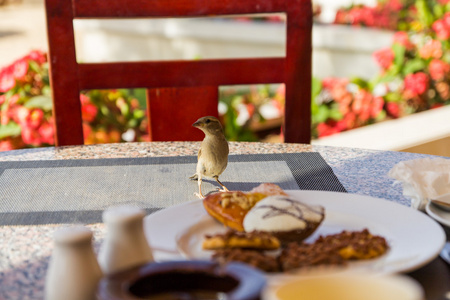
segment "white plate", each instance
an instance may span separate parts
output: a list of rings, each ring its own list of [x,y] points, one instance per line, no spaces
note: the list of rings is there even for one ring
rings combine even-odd
[[[317,191],[301,191],[293,190],[288,192],[292,197],[305,203],[321,205],[325,207],[326,215],[323,222],[316,231],[308,240],[313,240],[319,236],[340,232],[344,230],[359,230],[367,228],[374,234],[381,235],[385,237],[390,246],[390,250],[380,258],[360,264],[351,265],[350,269],[362,266],[371,271],[385,274],[410,271],[425,265],[437,256],[445,244],[445,234],[440,225],[423,213],[402,205],[382,199],[353,194]],[[146,217],[145,222],[145,233],[154,252],[154,256],[156,261],[183,259],[206,259],[210,256],[210,252],[201,250],[201,244],[204,234],[225,231],[224,227],[209,216],[204,209],[201,201],[197,200],[162,210]]]
[[[450,227],[450,211],[447,211],[440,208],[435,205],[433,205],[430,200],[425,208],[427,213],[434,219],[440,223],[442,224]]]

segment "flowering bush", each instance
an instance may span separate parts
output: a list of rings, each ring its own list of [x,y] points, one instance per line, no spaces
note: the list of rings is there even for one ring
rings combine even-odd
[[[357,78],[346,79],[340,78],[313,79],[312,94],[312,138],[321,137],[386,120],[397,118],[418,112],[450,104],[450,40],[450,0],[427,1],[423,0],[409,1],[388,0],[380,1],[376,7],[352,6],[346,13],[357,15],[351,20],[361,20],[352,24],[376,26],[386,28],[407,28],[409,31],[397,31],[393,36],[392,45],[388,48],[377,51],[372,55],[380,67],[380,73],[372,79],[368,81]],[[399,23],[395,26],[387,25],[386,20],[392,17],[392,12],[399,12],[399,18],[394,16],[394,20]],[[239,95],[239,99],[245,99],[246,105],[252,107],[254,96]],[[275,93],[282,109],[284,96],[283,89]],[[246,116],[258,110],[253,108],[245,111]],[[345,19],[340,11],[336,18],[341,20]],[[265,121],[257,116],[246,119]],[[244,113],[235,109],[234,114]],[[385,14],[381,18],[378,14]]]
[[[37,147],[54,145],[54,127],[52,113],[52,102],[48,76],[47,59],[45,54],[39,51],[33,51],[10,65],[0,70],[0,151],[31,147]],[[141,140],[145,138],[145,111],[140,109],[138,101],[126,90],[106,91],[99,91],[95,90],[79,95],[82,106],[83,129],[85,136],[85,143],[97,143]]]
[[[259,86],[251,86],[249,90],[238,88],[240,89],[229,88],[221,89],[219,107],[219,111],[222,116],[225,134],[228,140],[233,141],[258,141],[262,136],[258,135],[258,131],[262,129],[260,125],[266,123],[268,119],[280,121],[265,129],[273,130],[279,135],[279,126],[281,123],[281,118],[284,111],[284,85],[280,85],[275,89],[269,85],[261,85]],[[267,130],[264,132],[263,136],[267,134]]]
[[[377,76],[369,81],[358,79],[326,79],[321,82],[316,80],[313,96],[313,121],[314,135],[320,137],[388,119],[401,117],[409,114],[450,104],[450,45],[447,39],[450,35],[450,0],[430,1],[418,0],[407,9],[414,12],[416,18],[411,21],[410,31],[397,31],[394,35],[391,47],[377,51],[373,55],[381,70]],[[380,1],[380,5],[392,5],[393,1]],[[395,1],[403,5],[407,2]]]
[[[416,10],[414,4],[414,0],[386,0],[382,1],[378,1],[376,6],[352,5],[346,8],[342,8],[337,12],[334,23],[337,24],[344,24],[356,26],[360,26],[373,27],[392,30],[397,30],[399,29],[406,30],[410,25],[416,16]]]

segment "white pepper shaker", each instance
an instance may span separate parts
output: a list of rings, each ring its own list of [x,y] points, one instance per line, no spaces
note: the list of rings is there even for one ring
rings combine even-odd
[[[103,221],[106,225],[107,234],[104,241],[100,249],[98,259],[103,272],[108,275],[147,263],[153,261],[153,257],[151,249],[145,236],[143,225],[143,219],[145,215],[144,211],[137,207],[130,206],[111,207],[103,212]]]
[[[102,276],[102,273],[92,246],[92,240],[93,234],[91,230],[83,226],[74,226],[60,229],[55,232],[54,237],[54,247],[47,272],[45,287],[45,300],[85,300],[96,299],[96,292],[98,283]]]

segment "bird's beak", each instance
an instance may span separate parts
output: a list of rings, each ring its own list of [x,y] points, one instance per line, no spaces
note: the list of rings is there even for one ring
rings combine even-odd
[[[191,125],[194,127],[198,127],[197,128],[201,127],[201,123],[202,125],[201,121],[197,121]]]

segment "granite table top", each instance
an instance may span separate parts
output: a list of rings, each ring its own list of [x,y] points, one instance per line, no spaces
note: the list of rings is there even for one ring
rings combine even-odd
[[[247,142],[230,142],[230,155],[276,153],[318,152],[333,170],[339,180],[349,193],[358,194],[387,199],[409,207],[410,201],[402,195],[402,187],[387,176],[387,172],[398,162],[431,156],[427,155],[401,152],[384,151],[338,147],[317,146],[304,144],[257,143]],[[47,266],[53,247],[53,232],[63,225],[40,225],[38,226],[6,226],[0,227],[0,241],[1,245],[0,256],[0,299],[42,299],[44,294],[45,275],[47,270]],[[0,163],[6,161],[66,160],[83,159],[182,156],[189,156],[196,155],[201,142],[151,142],[145,143],[108,144],[62,147],[56,147],[29,149],[0,152]],[[97,251],[103,239],[105,231],[104,224],[86,224],[94,233],[94,247]]]

